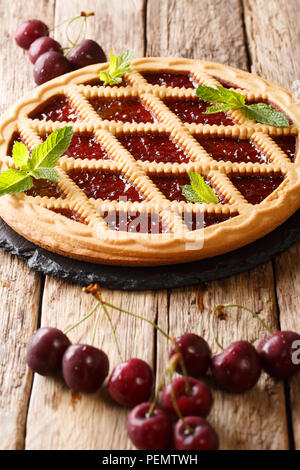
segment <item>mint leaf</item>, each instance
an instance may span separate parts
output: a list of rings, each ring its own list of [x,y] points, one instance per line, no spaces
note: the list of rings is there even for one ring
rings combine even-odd
[[[214,203],[218,205],[219,201],[215,193],[211,187],[206,183],[204,179],[200,174],[193,172],[188,173],[190,179],[191,185],[186,185],[182,187],[182,193],[186,199],[190,202],[197,203],[195,202],[202,203]]]
[[[194,203],[201,203],[202,201],[194,190],[191,185],[185,185],[181,187],[183,196],[187,199],[187,201]]]
[[[216,88],[209,87],[205,85],[199,85],[196,91],[196,95],[205,102],[212,103],[219,103],[221,104],[208,107],[204,113],[205,114],[210,114],[229,111],[229,110],[240,109],[248,119],[252,119],[258,122],[270,125],[276,127],[289,127],[290,125],[288,118],[283,113],[278,111],[270,105],[266,103],[255,103],[250,105],[246,105],[245,98],[242,94],[225,88],[221,86],[217,86]]]
[[[29,189],[33,186],[33,182],[31,177],[24,171],[13,169],[8,169],[1,173],[0,178],[0,197],[6,194],[10,194],[25,191]]]
[[[0,196],[26,191],[33,186],[33,179],[45,179],[57,182],[59,181],[59,172],[54,168],[60,156],[65,153],[69,146],[73,135],[73,127],[66,127],[58,129],[48,136],[47,140],[34,149],[31,158],[25,145],[19,142],[15,142],[13,148],[13,158],[15,165],[21,169],[6,169],[0,176]]]
[[[241,94],[225,88],[221,86],[217,86],[216,88],[209,87],[205,85],[199,85],[196,91],[196,95],[201,99],[206,102],[211,103],[221,103],[230,106],[229,110],[230,109],[236,109],[240,108],[245,105],[245,97]]]
[[[132,51],[133,50],[129,49],[119,56],[115,56],[111,50],[110,55],[110,60],[109,67],[103,71],[101,71],[99,76],[100,80],[104,82],[104,86],[109,85],[113,85],[118,84],[122,82],[122,78],[124,74],[132,72],[130,65],[132,58]]]
[[[59,180],[59,175],[58,171],[54,168],[40,168],[30,171],[30,175],[36,179],[46,179],[56,182],[60,181]]]
[[[22,170],[26,169],[27,167],[28,162],[29,158],[29,152],[26,146],[22,143],[15,140],[14,145],[12,151],[12,156],[15,164]]]
[[[200,174],[193,172],[188,173],[188,174],[190,178],[191,185],[193,189],[200,199],[205,203],[209,203],[211,202],[216,204],[220,202],[219,201],[215,193],[211,187],[206,183],[204,179]]]
[[[230,110],[233,108],[229,105],[225,104],[219,104],[221,105],[216,105],[208,107],[204,113],[205,114],[211,114],[221,112],[225,112]]]
[[[45,142],[44,142],[35,148],[32,153],[32,157],[30,163],[30,169],[36,169],[42,167],[55,167],[58,160],[65,152],[68,148],[71,142],[73,134],[73,128],[68,126],[55,130],[52,134],[51,133],[48,137]]]
[[[289,127],[290,125],[288,118],[283,113],[278,111],[271,106],[266,103],[256,103],[251,105],[247,105],[241,109],[247,118],[252,119],[258,122],[270,125],[276,127]]]

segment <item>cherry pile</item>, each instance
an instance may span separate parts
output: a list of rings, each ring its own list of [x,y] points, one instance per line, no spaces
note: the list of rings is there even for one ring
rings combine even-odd
[[[213,357],[207,342],[201,337],[192,333],[185,333],[175,339],[170,336],[157,325],[146,318],[115,306],[102,300],[99,285],[90,285],[84,291],[88,293],[92,293],[97,300],[97,304],[88,315],[70,328],[64,333],[57,328],[45,327],[38,329],[30,340],[27,350],[27,363],[33,371],[42,375],[53,375],[61,372],[66,385],[75,392],[90,393],[96,392],[109,374],[109,361],[105,352],[91,345],[83,344],[72,344],[66,334],[91,315],[98,309],[102,308],[111,325],[120,360],[111,372],[107,384],[108,393],[112,399],[120,405],[132,408],[127,418],[126,428],[130,438],[138,449],[153,450],[167,449],[186,450],[217,450],[219,445],[217,433],[206,419],[213,405],[213,395],[204,378],[209,372],[219,388],[232,393],[241,393],[252,388],[259,379],[262,369],[276,379],[287,379],[300,371],[300,362],[293,359],[295,348],[300,346],[300,335],[290,331],[279,331],[272,333],[259,316],[248,308],[234,304],[218,305],[211,316],[211,326],[215,317],[220,314],[225,307],[240,307],[248,311],[262,323],[271,334],[260,343],[257,349],[248,341],[236,341],[225,349],[220,345],[212,327],[213,336],[223,351]],[[168,363],[153,398],[154,374],[151,366],[142,359],[134,358],[124,361],[119,348],[115,331],[107,307],[111,308],[148,322],[168,339],[172,344]],[[182,375],[173,378],[175,371]],[[95,332],[99,318],[94,325]]]
[[[72,46],[64,49],[55,39],[48,36],[50,31],[47,25],[39,20],[34,19],[25,21],[16,28],[15,39],[17,45],[28,51],[29,59],[34,65],[33,73],[35,82],[38,85],[71,71],[75,69],[81,68],[92,64],[105,62],[107,61],[105,53],[99,44],[93,40],[87,39],[80,40],[78,37],[75,43],[69,39]],[[88,17],[94,14],[82,12],[79,16],[73,18],[68,21],[68,27],[75,20],[82,18],[85,24]]]

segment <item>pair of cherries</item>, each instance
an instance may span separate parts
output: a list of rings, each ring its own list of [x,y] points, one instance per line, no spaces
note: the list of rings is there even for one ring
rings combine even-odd
[[[77,45],[69,49],[66,56],[60,43],[49,36],[49,28],[45,23],[36,19],[25,21],[17,27],[15,35],[15,41],[19,46],[28,51],[30,61],[34,64],[34,80],[38,86],[45,82],[76,69],[97,63],[106,62],[106,56],[103,50],[99,44],[93,40],[89,39],[84,39]],[[81,15],[84,21],[90,14],[81,13]],[[79,16],[69,20],[69,24],[76,19],[81,17]]]

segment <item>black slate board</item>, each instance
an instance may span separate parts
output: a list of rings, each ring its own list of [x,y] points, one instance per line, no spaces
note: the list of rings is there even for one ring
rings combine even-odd
[[[87,285],[92,282],[97,282],[101,285],[112,289],[131,290],[144,290],[181,287],[195,285],[203,282],[220,279],[246,271],[269,260],[277,254],[285,250],[300,240],[300,209],[286,222],[271,233],[259,240],[240,249],[212,258],[196,262],[170,266],[143,268],[134,268],[100,265],[69,259],[45,250],[29,242],[12,230],[5,222],[0,219],[0,248],[28,262],[29,267],[44,274],[60,278],[64,280],[82,285]]]

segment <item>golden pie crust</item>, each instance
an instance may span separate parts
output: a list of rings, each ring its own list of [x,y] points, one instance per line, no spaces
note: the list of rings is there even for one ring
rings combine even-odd
[[[57,78],[35,89],[25,98],[15,104],[0,120],[0,172],[9,167],[15,167],[12,159],[8,154],[9,144],[17,131],[30,150],[42,142],[41,135],[66,125],[72,125],[75,133],[93,133],[101,145],[109,154],[111,160],[98,160],[76,159],[64,156],[58,162],[60,177],[59,185],[66,198],[31,197],[23,193],[0,197],[0,215],[8,225],[27,239],[48,250],[73,258],[97,263],[134,266],[164,265],[187,262],[215,256],[241,247],[265,235],[282,223],[300,207],[300,165],[299,146],[293,163],[271,137],[283,135],[298,136],[300,125],[300,107],[292,101],[291,95],[285,90],[274,84],[246,72],[220,64],[179,58],[145,58],[132,61],[133,72],[124,76],[130,85],[123,87],[110,87],[92,86],[85,83],[97,78],[100,71],[106,68],[108,64],[98,64],[78,70]],[[196,96],[196,89],[150,85],[140,73],[148,71],[189,72],[197,83],[213,86],[218,84],[217,78],[234,85],[250,101],[267,101],[284,112],[293,124],[288,128],[278,128],[257,123],[248,119],[239,111],[228,112],[236,124],[223,126],[184,123],[169,110],[162,100],[169,97],[192,98]],[[107,170],[121,172],[145,198],[142,202],[109,201],[98,199],[89,199],[66,173],[72,169]],[[151,174],[167,174],[176,176],[191,171],[205,175],[226,201],[221,204],[196,204],[168,200],[151,180]],[[161,163],[136,160],[120,143],[116,137],[120,134],[150,133],[167,134],[186,151],[190,159],[188,163]],[[220,137],[249,138],[268,156],[269,163],[234,163],[214,160],[194,138],[194,135],[215,135]],[[102,120],[89,102],[88,98],[97,97],[138,97],[157,118],[155,123],[128,123],[112,120]],[[153,234],[112,230],[101,216],[105,211],[137,211],[142,214],[154,211],[169,228],[169,232]],[[283,182],[259,204],[250,204],[231,182],[227,175],[238,174],[269,176],[279,172],[284,176]],[[62,94],[67,97],[81,120],[76,122],[55,122],[28,118],[32,111],[53,97]],[[197,213],[236,215],[222,222],[197,230],[189,230],[182,217],[183,211]],[[76,212],[85,223],[79,223],[53,210],[67,209]]]

